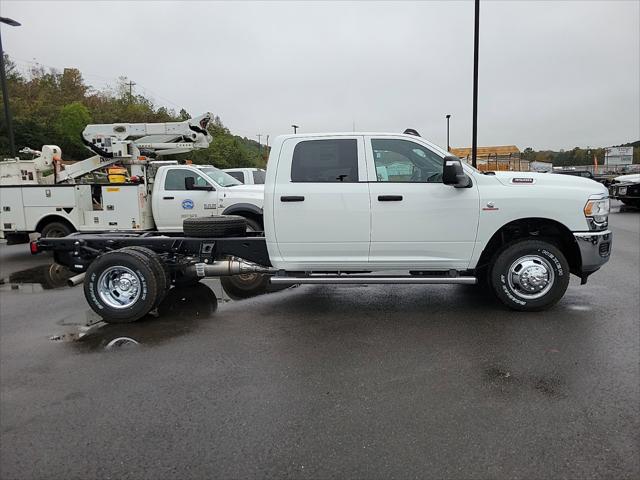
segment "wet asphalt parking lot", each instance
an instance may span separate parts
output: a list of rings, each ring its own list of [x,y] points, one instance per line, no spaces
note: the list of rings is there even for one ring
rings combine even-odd
[[[176,291],[162,304],[160,316],[129,325],[102,325],[87,309],[81,287],[57,287],[61,282],[45,255],[31,257],[25,245],[0,247],[0,361],[0,475],[1,479],[174,478],[526,478],[640,478],[640,407],[640,212],[620,211],[616,203],[610,220],[615,239],[611,261],[582,288],[574,277],[565,298],[548,312],[524,314],[506,310],[497,302],[465,286],[305,286],[235,302],[212,280],[192,291]],[[109,344],[122,337],[137,340],[137,345],[122,340]]]

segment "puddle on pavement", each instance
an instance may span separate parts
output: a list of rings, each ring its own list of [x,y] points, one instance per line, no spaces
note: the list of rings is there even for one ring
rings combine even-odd
[[[136,348],[140,346],[155,345],[190,332],[198,328],[202,323],[212,318],[220,303],[236,302],[228,293],[218,279],[208,279],[192,286],[172,288],[155,311],[135,322],[119,324],[108,324],[91,310],[86,310],[64,318],[55,323],[62,328],[59,333],[48,338],[54,342],[72,343],[79,351],[113,351]]]
[[[230,282],[222,282],[218,279],[206,279],[190,287],[177,287],[170,289],[157,309],[136,322],[120,324],[106,324],[93,310],[87,309],[61,319],[55,322],[61,330],[48,338],[54,342],[71,342],[79,348],[87,350],[116,350],[144,345],[155,344],[174,337],[182,335],[196,328],[199,324],[212,316],[220,303],[240,301],[249,295],[234,289]],[[81,287],[67,287],[67,280],[76,273],[60,265],[52,263],[10,273],[9,277],[0,279],[0,291],[14,291],[18,293],[37,293],[46,290],[62,288],[68,289]],[[291,287],[269,285],[264,295]]]
[[[49,337],[52,342],[70,342],[81,351],[111,351],[136,348],[141,345],[153,345],[182,335],[194,330],[204,321],[212,317],[218,306],[219,301],[230,301],[222,296],[219,300],[213,289],[202,283],[190,287],[172,288],[158,307],[156,311],[135,322],[119,324],[108,324],[90,309],[61,319],[57,323],[61,328],[60,333]]]
[[[35,293],[46,290],[66,287],[67,280],[75,274],[63,266],[53,263],[52,264],[42,265],[11,273],[8,278],[0,279],[0,291],[13,290],[22,293]]]

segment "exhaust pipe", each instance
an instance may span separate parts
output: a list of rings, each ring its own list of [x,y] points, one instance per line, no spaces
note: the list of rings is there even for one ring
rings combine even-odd
[[[241,260],[230,259],[230,260],[217,261],[211,264],[203,263],[197,263],[188,267],[185,271],[185,275],[203,278],[204,277],[211,277],[228,276],[241,274],[262,273],[276,273],[277,269],[270,267],[266,267]]]
[[[69,287],[73,287],[83,283],[86,273],[83,273],[76,275],[68,279],[67,284]]]

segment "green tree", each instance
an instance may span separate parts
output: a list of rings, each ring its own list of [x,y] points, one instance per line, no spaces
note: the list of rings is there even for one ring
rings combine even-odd
[[[80,157],[84,152],[83,144],[81,140],[81,134],[86,125],[91,123],[91,116],[89,110],[81,102],[73,102],[62,107],[58,115],[56,123],[56,130],[60,139],[58,142],[63,151],[76,158]]]

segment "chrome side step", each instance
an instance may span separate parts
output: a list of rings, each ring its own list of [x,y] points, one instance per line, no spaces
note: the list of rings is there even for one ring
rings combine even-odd
[[[309,276],[299,277],[275,276],[271,277],[271,283],[276,284],[465,284],[470,285],[478,283],[476,277],[436,277],[414,276],[378,276],[374,277],[343,275],[338,276],[334,275],[322,276]]]

